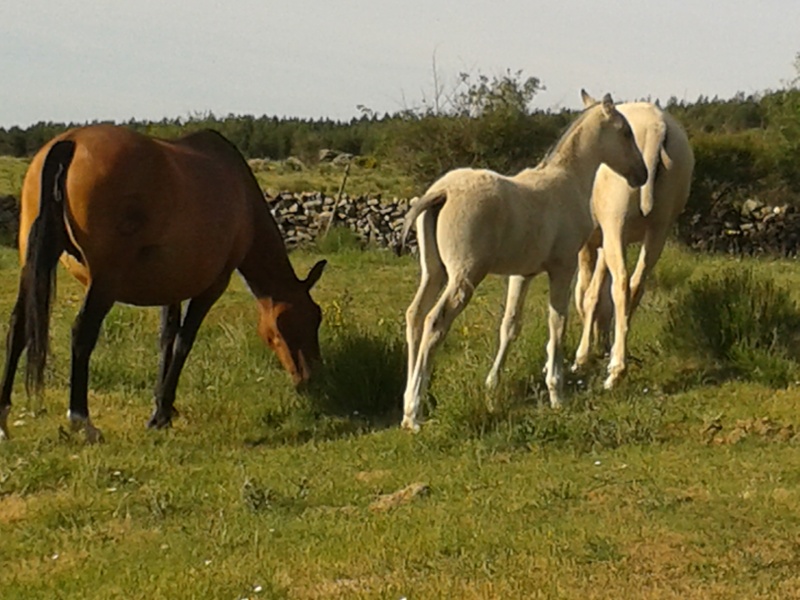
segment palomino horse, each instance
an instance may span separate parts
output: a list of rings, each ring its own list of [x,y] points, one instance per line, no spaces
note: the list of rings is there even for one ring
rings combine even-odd
[[[633,188],[621,177],[605,166],[601,166],[595,179],[592,197],[592,208],[597,226],[579,255],[579,267],[575,298],[578,312],[583,322],[583,332],[572,369],[577,370],[587,364],[593,330],[607,342],[611,319],[611,304],[613,300],[614,335],[605,387],[611,389],[626,370],[626,338],[631,318],[642,297],[646,279],[660,256],[670,229],[685,206],[689,193],[694,161],[693,153],[684,130],[675,119],[651,103],[624,103],[616,107],[629,121],[649,172],[648,181],[638,190]],[[625,262],[625,246],[633,242],[643,242],[634,273],[629,282]],[[588,106],[595,102],[590,96],[584,94],[584,101]],[[612,286],[607,286],[607,269],[611,274]]]
[[[562,381],[562,338],[566,323],[571,284],[577,263],[577,255],[594,227],[590,207],[591,190],[598,167],[604,162],[627,179],[633,187],[643,185],[648,175],[626,118],[616,110],[609,94],[599,104],[584,111],[536,168],[524,170],[511,178],[487,170],[457,169],[441,177],[411,208],[406,216],[404,235],[416,219],[421,267],[421,284],[407,312],[408,374],[402,426],[416,431],[419,401],[426,394],[433,350],[441,343],[455,318],[465,308],[478,284],[489,274],[509,275],[507,300],[501,328],[499,350],[485,384],[494,388],[510,342],[519,332],[522,305],[531,280],[538,272],[547,271],[550,285],[549,340],[547,347],[546,380],[552,407],[560,406]]]
[[[297,383],[307,379],[320,354],[318,338],[321,310],[308,293],[321,275],[326,261],[317,262],[305,280],[298,279],[289,261],[281,235],[253,175],[240,152],[216,131],[197,132],[175,141],[156,140],[121,127],[98,125],[69,130],[46,145],[34,158],[23,183],[19,243],[22,266],[18,296],[11,318],[0,402],[0,438],[7,438],[13,380],[21,353],[27,347],[27,390],[41,391],[47,354],[50,306],[56,267],[60,257],[70,273],[86,286],[86,296],[72,328],[72,354],[69,419],[74,430],[84,429],[90,443],[102,437],[89,418],[87,397],[89,362],[104,317],[116,301],[143,306],[162,306],[161,351],[154,412],[148,426],[160,428],[170,425],[178,380],[204,316],[227,287],[232,272],[238,269],[256,298],[260,313],[258,331]],[[181,302],[189,299],[185,314],[181,315]]]

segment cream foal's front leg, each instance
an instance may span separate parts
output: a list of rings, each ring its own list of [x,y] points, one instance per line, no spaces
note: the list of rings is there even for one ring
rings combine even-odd
[[[546,380],[552,408],[558,408],[562,406],[563,372],[563,337],[566,326],[570,295],[570,285],[575,268],[548,274],[550,278],[549,331],[549,340],[547,346]]]

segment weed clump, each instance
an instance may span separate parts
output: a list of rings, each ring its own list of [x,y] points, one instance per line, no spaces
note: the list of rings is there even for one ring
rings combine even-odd
[[[343,252],[354,251],[360,251],[364,249],[364,242],[356,232],[343,225],[334,225],[331,229],[317,238],[315,242],[315,248],[317,252],[327,255]]]
[[[797,360],[800,355],[800,310],[787,291],[768,278],[755,275],[752,269],[743,270],[730,268],[717,275],[709,275],[693,282],[673,301],[665,329],[665,346],[699,359],[710,359],[739,377],[771,385],[784,386],[790,382],[797,369]]]

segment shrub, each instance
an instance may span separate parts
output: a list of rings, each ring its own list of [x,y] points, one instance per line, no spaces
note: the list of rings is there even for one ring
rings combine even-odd
[[[322,254],[327,255],[341,252],[354,251],[359,251],[363,249],[365,244],[356,232],[344,225],[333,225],[328,231],[320,234],[315,242],[316,251]]]
[[[665,345],[701,359],[712,359],[742,378],[783,386],[789,382],[797,366],[796,360],[799,355],[800,311],[786,290],[780,287],[771,279],[758,276],[750,269],[745,270],[730,268],[717,275],[709,275],[690,283],[689,287],[673,301],[665,330]]]

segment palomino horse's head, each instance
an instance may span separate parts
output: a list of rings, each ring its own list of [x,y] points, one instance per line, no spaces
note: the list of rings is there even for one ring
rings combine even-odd
[[[600,108],[602,116],[601,130],[611,132],[611,135],[601,135],[602,144],[601,155],[602,162],[618,174],[626,179],[629,185],[634,188],[642,186],[647,180],[648,172],[640,151],[636,143],[633,132],[626,118],[616,108],[610,94],[606,94],[603,99]],[[584,90],[580,90],[584,105],[588,108],[599,103]]]
[[[266,344],[275,352],[284,368],[288,371],[296,385],[308,380],[314,368],[321,360],[318,332],[322,319],[322,312],[319,306],[310,296],[310,291],[322,274],[327,261],[321,260],[312,267],[307,278],[299,282],[299,287],[287,293],[285,298],[280,300],[266,299],[259,300],[260,310],[259,334]]]

